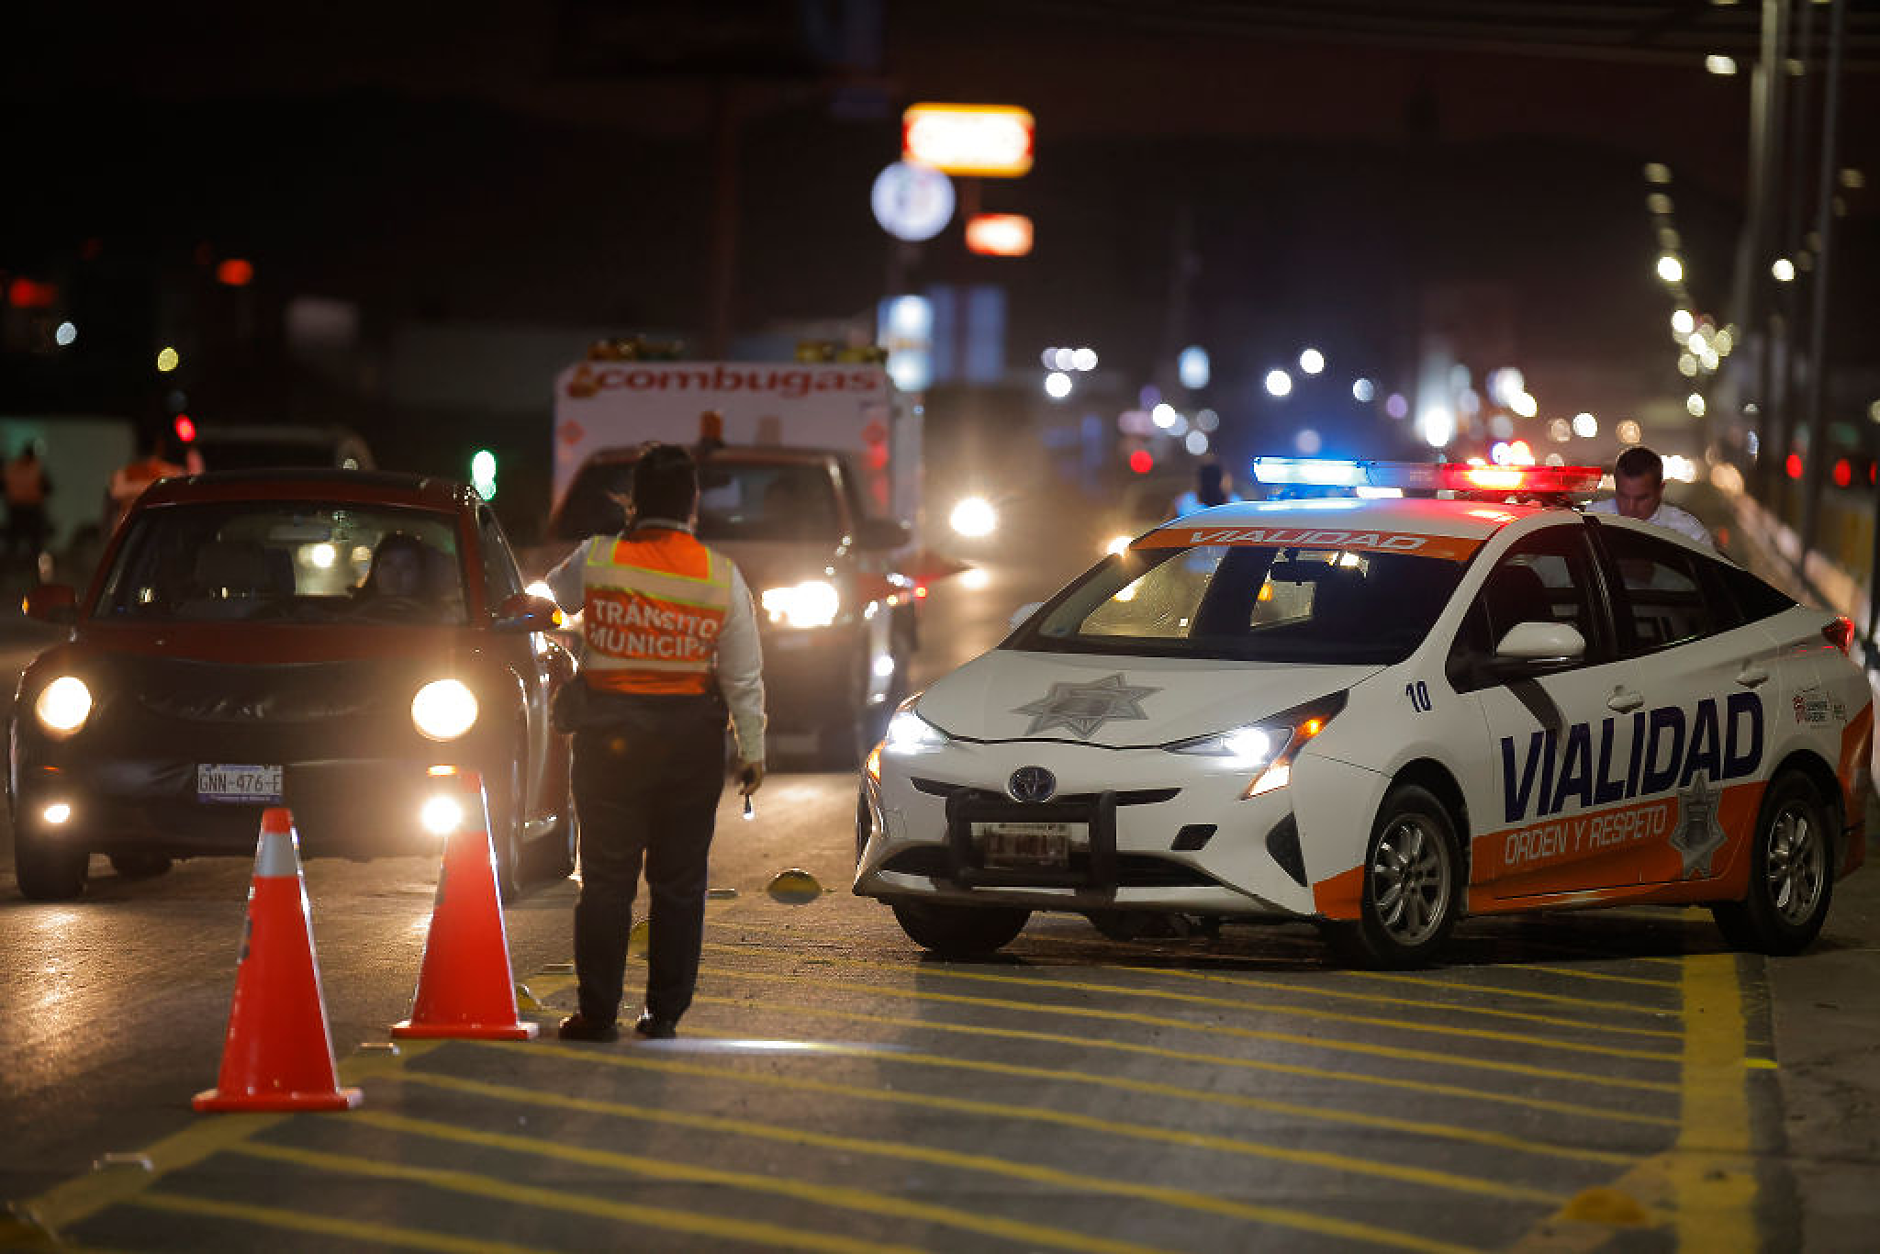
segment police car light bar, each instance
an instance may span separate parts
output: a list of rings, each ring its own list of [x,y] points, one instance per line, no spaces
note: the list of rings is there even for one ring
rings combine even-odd
[[[1538,493],[1543,494],[1590,494],[1598,489],[1603,472],[1598,466],[1506,466],[1378,461],[1353,461],[1262,456],[1252,460],[1253,477],[1262,484],[1353,488],[1370,487],[1433,491],[1441,490]]]

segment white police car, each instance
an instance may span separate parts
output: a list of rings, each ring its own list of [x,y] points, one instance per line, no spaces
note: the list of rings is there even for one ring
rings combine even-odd
[[[1015,937],[1034,910],[1078,911],[1099,919],[1146,913],[1319,921],[1361,961],[1392,967],[1428,961],[1461,916],[1622,903],[1706,903],[1732,945],[1768,952],[1794,952],[1821,930],[1836,879],[1862,862],[1872,706],[1864,674],[1849,658],[1851,622],[1795,602],[1732,563],[1674,533],[1623,518],[1490,499],[1337,499],[1232,503],[1159,526],[1075,580],[991,650],[902,705],[867,764],[859,807],[856,893],[887,902],[912,940],[945,954],[992,951]],[[1597,468],[1488,469],[1344,462],[1338,483],[1527,492],[1591,492]]]

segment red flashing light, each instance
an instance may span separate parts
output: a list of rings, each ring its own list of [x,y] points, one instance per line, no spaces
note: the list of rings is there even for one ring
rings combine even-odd
[[[1822,632],[1825,639],[1846,655],[1850,654],[1852,644],[1855,638],[1855,626],[1853,620],[1846,616],[1838,616],[1823,627]]]
[[[1803,470],[1803,462],[1801,456],[1796,453],[1790,453],[1786,459],[1785,468],[1788,478],[1797,480],[1801,478]]]
[[[17,308],[47,308],[57,303],[58,287],[51,283],[40,283],[21,276],[14,278],[8,286],[7,293],[8,303]]]
[[[1450,463],[1436,467],[1441,481],[1440,486],[1448,489],[1501,492],[1568,493],[1590,493],[1597,490],[1603,471],[1598,467],[1544,466],[1478,466]]]
[[[1128,461],[1129,468],[1133,473],[1141,475],[1149,473],[1153,468],[1153,457],[1147,450],[1137,449],[1130,453]]]
[[[1848,460],[1843,458],[1837,460],[1833,469],[1833,478],[1836,485],[1840,487],[1846,487],[1850,485],[1852,480],[1852,469]]]
[[[193,443],[198,431],[193,421],[186,413],[180,413],[175,416],[173,426],[177,438],[184,443]]]
[[[227,258],[218,263],[216,270],[217,281],[224,285],[238,287],[246,286],[251,283],[254,276],[254,269],[251,263],[241,258]]]

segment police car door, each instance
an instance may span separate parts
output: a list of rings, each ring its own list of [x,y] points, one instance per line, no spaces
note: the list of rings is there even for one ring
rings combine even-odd
[[[1535,907],[1551,896],[1638,882],[1635,851],[1650,837],[1662,841],[1670,819],[1664,805],[1641,804],[1641,781],[1634,754],[1648,701],[1636,663],[1617,658],[1603,588],[1604,571],[1588,539],[1589,527],[1576,517],[1521,536],[1496,560],[1467,615],[1450,657],[1449,674],[1458,691],[1474,693],[1480,701],[1489,738],[1467,782],[1472,832],[1470,910]],[[1495,647],[1517,623],[1538,621],[1570,624],[1585,641],[1584,655],[1570,660],[1524,662],[1495,656]]]
[[[1711,558],[1638,527],[1596,524],[1592,535],[1607,557],[1618,652],[1634,662],[1644,706],[1646,745],[1642,755],[1639,792],[1667,798],[1673,808],[1668,831],[1652,840],[1638,863],[1641,883],[1670,883],[1719,877],[1753,826],[1767,770],[1765,741],[1784,700],[1784,681],[1796,678],[1781,664],[1783,653],[1766,630],[1744,622]]]

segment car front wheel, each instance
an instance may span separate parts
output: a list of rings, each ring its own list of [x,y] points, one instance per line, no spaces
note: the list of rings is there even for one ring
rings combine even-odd
[[[1419,786],[1407,785],[1394,789],[1385,799],[1373,828],[1365,862],[1360,920],[1338,926],[1333,935],[1347,955],[1366,965],[1395,969],[1426,965],[1445,941],[1460,912],[1464,879],[1458,839],[1446,809],[1435,796]]]
[[[85,850],[23,832],[19,829],[17,814],[14,841],[16,878],[22,895],[31,900],[65,900],[77,897],[83,893],[88,877],[89,855]]]
[[[1789,770],[1772,782],[1759,815],[1753,841],[1747,897],[1741,901],[1714,904],[1711,910],[1720,930],[1733,948],[1774,955],[1795,954],[1813,941],[1824,925],[1833,889],[1828,813],[1815,786],[1801,773]]]
[[[942,957],[964,957],[994,952],[1015,938],[1023,930],[1031,912],[1024,908],[963,906],[914,901],[893,903],[895,917],[907,936],[916,943]]]

